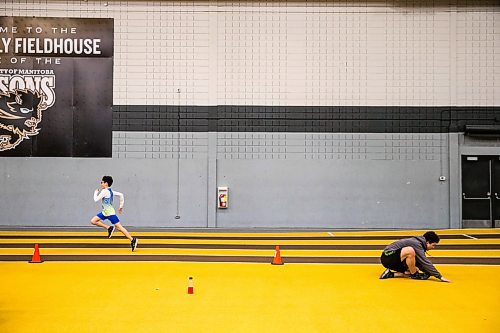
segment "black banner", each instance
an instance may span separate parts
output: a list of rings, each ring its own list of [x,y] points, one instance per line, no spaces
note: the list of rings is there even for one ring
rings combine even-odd
[[[0,156],[90,157],[111,157],[112,151],[113,56],[113,19],[48,18],[20,17],[0,17]]]

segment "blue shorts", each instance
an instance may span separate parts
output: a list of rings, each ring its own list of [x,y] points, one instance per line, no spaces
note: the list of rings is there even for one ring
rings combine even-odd
[[[102,212],[95,215],[98,217],[102,220],[104,220],[108,219],[113,225],[119,222],[121,222],[120,221],[117,215],[114,215],[104,216]]]

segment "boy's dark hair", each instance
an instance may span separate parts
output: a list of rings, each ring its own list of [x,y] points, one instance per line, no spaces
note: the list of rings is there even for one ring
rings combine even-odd
[[[113,183],[113,178],[110,176],[103,176],[102,181],[107,183],[109,187],[110,186],[111,187]]]
[[[440,239],[438,235],[433,231],[429,231],[423,234],[424,237],[428,243],[439,243]]]

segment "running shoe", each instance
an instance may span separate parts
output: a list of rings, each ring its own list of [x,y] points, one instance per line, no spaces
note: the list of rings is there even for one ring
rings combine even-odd
[[[394,277],[394,273],[389,269],[387,269],[380,275],[379,279],[383,279],[392,278]]]
[[[108,227],[108,234],[107,238],[111,238],[114,232],[115,228],[115,226],[111,225],[113,226]]]
[[[136,249],[138,242],[137,238],[134,237],[131,242],[131,247],[133,252]]]

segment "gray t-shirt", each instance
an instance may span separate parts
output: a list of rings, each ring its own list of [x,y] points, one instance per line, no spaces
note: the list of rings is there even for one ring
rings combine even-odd
[[[421,270],[439,279],[442,277],[442,276],[429,259],[426,257],[425,252],[427,250],[426,239],[422,236],[414,236],[416,237],[407,238],[396,241],[392,243],[385,247],[384,251],[393,251],[401,249],[408,246],[412,247],[415,251],[416,257],[416,266]]]

